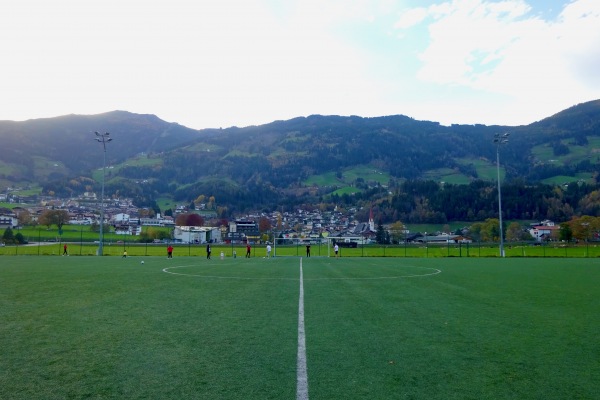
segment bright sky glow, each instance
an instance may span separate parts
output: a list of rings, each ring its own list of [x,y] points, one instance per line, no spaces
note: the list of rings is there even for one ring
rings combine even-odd
[[[312,114],[375,116],[402,114],[418,119],[450,124],[522,125],[532,123],[576,104],[600,98],[600,0],[446,0],[215,0],[7,0],[0,3],[0,44],[3,56],[0,65],[0,120],[22,120],[71,114],[94,114],[117,110],[149,114],[196,129],[255,125]]]

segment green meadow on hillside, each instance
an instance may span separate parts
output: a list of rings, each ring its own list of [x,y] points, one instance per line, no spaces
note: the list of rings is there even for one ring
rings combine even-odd
[[[590,173],[581,173],[574,176],[563,176],[565,175],[556,176],[542,180],[542,183],[550,185],[564,185],[569,183],[582,181],[589,183],[593,183],[593,175]]]
[[[488,160],[480,158],[464,158],[456,160],[460,163],[464,165],[473,165],[477,173],[477,177],[482,180],[489,181],[496,181],[498,173],[495,160]],[[505,171],[504,167],[500,164],[500,177],[503,181],[505,177]]]
[[[340,171],[341,177],[340,179],[335,172],[330,172],[323,174],[312,176],[305,180],[304,184],[308,186],[312,185],[323,186],[323,187],[332,186],[348,185],[353,184],[358,180],[364,182],[376,182],[384,185],[388,184],[390,177],[388,173],[381,171],[379,171],[371,166],[362,165]]]
[[[427,171],[424,175],[425,179],[433,180],[437,182],[442,182],[450,184],[467,184],[472,180],[465,175],[454,170],[449,168],[442,168],[434,170]]]
[[[532,154],[539,162],[548,163],[562,166],[570,164],[576,164],[585,160],[589,160],[593,163],[596,163],[599,157],[600,147],[600,137],[587,136],[588,144],[584,146],[576,145],[572,144],[570,140],[561,140],[561,144],[565,145],[570,151],[566,154],[558,156],[554,154],[553,147],[549,144],[539,145],[532,148]]]

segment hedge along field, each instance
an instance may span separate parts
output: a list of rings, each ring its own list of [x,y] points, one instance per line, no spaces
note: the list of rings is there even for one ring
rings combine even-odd
[[[421,244],[395,245],[384,246],[371,244],[352,248],[341,247],[338,254],[342,257],[422,257],[426,258],[453,257],[469,258],[478,257],[499,257],[499,248],[497,243],[472,243],[459,245],[431,244],[425,246]],[[600,258],[600,245],[596,242],[574,244],[552,243],[535,246],[530,243],[510,243],[505,246],[505,256],[510,258],[523,257]],[[95,243],[75,242],[45,242],[26,245],[0,247],[0,255],[61,255],[65,243],[71,256],[95,256],[99,245]],[[167,244],[128,242],[126,238],[121,237],[118,241],[104,243],[103,252],[104,256],[122,256],[125,250],[129,256],[157,256],[166,255]],[[175,256],[206,257],[206,244],[173,244]],[[225,257],[244,257],[246,253],[246,245],[234,245],[220,244],[212,246],[212,257],[219,257],[222,251]],[[274,245],[273,256],[306,256],[306,247],[302,245]],[[311,245],[311,253],[312,257],[325,256],[335,256],[331,247],[324,243]],[[266,257],[266,245],[252,245],[251,250],[252,257]]]
[[[43,398],[280,399],[294,398],[297,378],[299,267],[302,261],[308,390],[312,399],[485,399],[595,399],[600,391],[599,295],[600,263],[599,259],[402,258],[318,257],[236,258],[225,259],[145,257],[143,266],[138,257],[2,257],[0,267],[0,398],[20,399]]]

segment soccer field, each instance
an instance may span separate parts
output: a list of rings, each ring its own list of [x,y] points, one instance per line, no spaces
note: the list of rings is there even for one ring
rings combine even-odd
[[[0,257],[0,399],[293,399],[597,399],[600,392],[600,259],[407,258],[366,258],[292,257],[210,260],[200,257],[143,257],[129,257]]]

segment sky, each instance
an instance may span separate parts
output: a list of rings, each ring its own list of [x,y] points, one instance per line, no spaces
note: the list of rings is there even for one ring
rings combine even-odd
[[[443,124],[527,125],[582,102],[600,99],[600,0],[444,0],[213,0],[7,0],[0,3],[0,119],[17,121],[73,114],[96,114],[117,110],[156,115],[162,119],[196,129],[257,125],[315,114],[371,117],[400,114]]]

